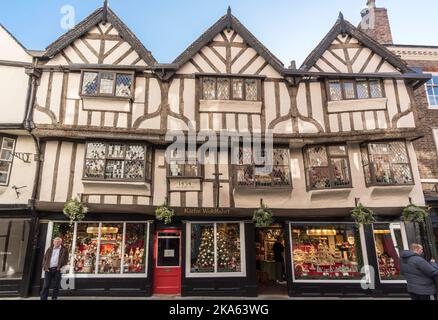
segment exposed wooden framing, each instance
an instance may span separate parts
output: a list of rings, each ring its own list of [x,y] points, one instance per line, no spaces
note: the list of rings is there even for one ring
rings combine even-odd
[[[204,72],[200,66],[192,59],[191,58],[190,62],[197,70],[198,72],[203,73],[204,73]]]
[[[100,126],[103,127],[105,126],[105,117],[106,113],[107,112],[104,111],[100,112]]]
[[[349,112],[350,129],[351,131],[355,131],[354,119],[353,112]]]
[[[361,46],[357,51],[354,56],[351,60],[351,63],[353,66],[362,52],[364,48],[364,47]],[[349,51],[345,48],[343,49],[348,51],[347,52]]]
[[[62,57],[63,56],[65,60],[66,60],[69,65],[73,64],[73,63],[70,58],[66,55],[64,50],[63,49],[60,53]]]
[[[113,126],[113,127],[117,127],[118,126],[119,114],[120,113],[114,113]]]
[[[365,112],[361,112],[361,117],[363,125],[363,130],[368,130],[365,116]]]
[[[398,83],[396,79],[393,79],[393,83],[395,95],[397,108],[398,113],[402,113],[401,112],[400,95],[399,94]]]
[[[151,79],[147,78],[145,80],[145,86],[144,103],[144,115],[147,115],[149,112],[149,96],[150,84],[150,80]]]
[[[64,71],[63,76],[60,103],[59,123],[64,124],[65,122],[66,106],[67,102],[67,98],[69,79],[69,73]]]
[[[79,116],[80,108],[80,101],[78,98],[76,101],[75,99],[74,114],[73,125],[76,126],[78,125]]]
[[[114,62],[115,65],[118,65],[119,64],[133,52],[135,51],[133,50],[135,49],[131,48],[127,51]]]
[[[100,43],[98,57],[98,64],[103,64],[105,59],[105,44],[106,44],[105,40],[100,40]]]
[[[87,111],[87,126],[91,126],[92,118],[92,111]]]
[[[131,64],[133,66],[137,65],[137,62],[138,64],[141,60],[142,61],[141,57],[138,57],[138,58],[134,60]]]
[[[320,82],[321,89],[321,93],[323,110],[323,114],[325,131],[326,132],[330,133],[331,131],[329,117],[327,108],[328,104],[328,93],[327,82],[325,81],[321,81],[323,82]]]
[[[212,41],[211,44],[216,47],[226,47],[230,46],[236,48],[242,48],[246,47],[246,44],[244,43],[239,43],[235,42],[230,45],[229,42],[221,41]]]
[[[374,52],[372,51],[371,51],[364,64],[361,68],[359,73],[363,73],[368,66],[374,56]]]
[[[359,44],[333,44],[328,47],[332,50],[343,49],[349,49],[359,48],[363,47]]]
[[[343,132],[344,131],[343,129],[342,118],[342,114],[340,113],[337,114],[338,128],[339,132]]]
[[[53,84],[53,80],[54,72],[50,72],[49,74],[48,85],[46,98],[46,102],[44,108],[46,109],[50,109],[51,105],[51,97]]]
[[[51,198],[50,196],[51,202],[54,202],[56,193],[57,186],[57,182],[59,167],[60,156],[62,144],[62,141],[58,141],[57,146],[55,159],[55,163],[53,173],[52,185],[51,194]]]
[[[236,55],[231,62],[231,65],[235,65],[234,64],[244,53],[248,48],[249,47],[243,47]],[[231,69],[230,72],[231,74]]]
[[[261,73],[269,64],[266,60],[262,65],[256,72],[255,74],[258,75],[262,74]]]
[[[99,58],[99,54],[87,40],[86,38],[80,38],[79,41],[81,41],[90,51],[96,58]]]
[[[227,59],[222,56],[216,49],[214,46],[208,46],[208,47],[216,56],[226,67],[227,64]]]
[[[243,68],[238,72],[240,73],[244,73],[258,58],[259,57],[257,53],[243,66]]]
[[[103,35],[92,33],[88,33],[87,35],[87,39],[93,40],[97,40],[114,41],[119,41],[124,40],[118,35]]]
[[[213,72],[220,73],[220,71],[208,58],[202,51],[199,51],[198,53],[201,58],[215,71]]]
[[[105,53],[104,52],[103,58],[102,60],[106,59],[109,56],[123,44],[124,42],[125,41],[121,40],[109,50]],[[103,39],[102,41],[104,41]]]
[[[325,58],[326,57],[321,56],[320,59],[324,62],[331,68],[336,72],[338,73],[342,73],[339,69],[335,67],[332,63]]]
[[[384,60],[383,57],[376,68],[375,72],[378,73],[385,62],[385,58]]]
[[[306,81],[305,86],[306,92],[306,96],[307,112],[307,116],[311,118],[313,117],[312,107],[311,94],[310,86],[310,82]]]
[[[318,63],[316,63],[312,66],[315,68],[320,72],[324,72],[324,70],[320,67],[316,64]]]
[[[280,113],[280,102],[281,104],[280,97],[280,90],[279,83],[277,82],[274,87],[275,93],[275,106],[276,118],[280,118],[281,114]]]
[[[83,63],[87,64],[91,63],[88,60],[79,49],[78,49],[74,43],[72,43],[70,47],[72,48],[82,61]]]
[[[72,198],[72,193],[74,182],[75,171],[77,152],[78,143],[73,143],[71,159],[70,165],[69,178],[69,182],[68,186],[67,197],[66,201],[67,201]]]
[[[350,57],[350,56],[348,51],[349,50],[344,48],[343,51],[345,56],[347,68],[348,70],[348,72],[353,73],[353,66],[351,62]]]
[[[347,65],[346,60],[345,60],[342,58],[332,50],[330,49],[329,48],[328,52],[339,61],[343,64],[346,65]],[[343,49],[345,50],[347,49]],[[344,52],[345,55],[345,51]]]
[[[377,128],[381,128],[380,127],[378,119],[377,111],[375,110],[374,109],[373,114],[375,123],[375,127]]]

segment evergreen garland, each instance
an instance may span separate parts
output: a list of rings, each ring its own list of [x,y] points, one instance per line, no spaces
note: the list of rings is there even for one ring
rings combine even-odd
[[[258,228],[261,228],[268,227],[274,222],[272,210],[266,205],[262,203],[261,202],[261,207],[254,211],[253,220]]]
[[[64,205],[63,212],[70,220],[70,225],[73,225],[74,222],[82,221],[85,217],[88,211],[88,208],[83,205],[77,198],[73,198],[70,200]]]
[[[362,203],[358,203],[356,207],[351,211],[353,219],[355,220],[357,224],[371,224],[375,222],[374,212],[370,209],[362,205]]]
[[[403,210],[403,220],[407,222],[420,222],[418,223],[424,222],[429,215],[428,211],[430,210],[428,209],[426,210],[414,204],[410,204],[405,208]]]
[[[155,212],[156,216],[156,219],[163,222],[165,224],[169,224],[172,222],[172,218],[173,218],[175,214],[173,209],[170,208],[167,204],[168,203],[164,203],[163,205],[157,208]]]

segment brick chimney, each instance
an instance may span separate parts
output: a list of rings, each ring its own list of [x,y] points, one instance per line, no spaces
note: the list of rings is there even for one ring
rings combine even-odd
[[[392,34],[387,10],[386,8],[376,8],[376,0],[368,0],[365,8],[361,12],[362,20],[359,26],[359,30],[360,29],[378,42],[382,44],[393,44]]]

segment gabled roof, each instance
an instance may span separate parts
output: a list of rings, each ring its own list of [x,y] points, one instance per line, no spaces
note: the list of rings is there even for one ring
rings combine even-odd
[[[23,50],[27,52],[27,50],[23,44],[7,29],[4,25],[0,23],[0,28],[1,28],[16,42]]]
[[[339,17],[335,24],[329,32],[318,45],[305,60],[299,70],[309,71],[313,66],[330,46],[337,37],[341,34],[347,34],[357,39],[362,44],[370,49],[388,61],[392,65],[398,69],[403,73],[409,73],[416,72],[408,68],[405,62],[393,53],[373,39],[355,27],[349,22],[345,20],[342,13],[340,13]]]
[[[141,58],[150,66],[157,63],[151,52],[146,49],[140,41],[134,34],[117,16],[111,9],[106,6],[105,7],[99,8],[77,25],[47,47],[44,57],[46,58],[50,58],[56,55],[90,30],[96,25],[101,22],[108,22],[117,30],[122,38],[129,43]]]
[[[284,68],[283,63],[276,57],[235,17],[231,14],[231,10],[229,7],[227,14],[222,17],[211,27],[195,41],[181,54],[175,59],[173,63],[181,67],[197,54],[202,48],[208,44],[222,31],[227,28],[232,29],[238,33],[250,47],[251,47],[274,68],[277,72],[281,73]]]

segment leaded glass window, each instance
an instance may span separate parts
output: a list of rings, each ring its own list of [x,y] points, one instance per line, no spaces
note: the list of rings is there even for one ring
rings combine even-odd
[[[151,150],[147,150],[145,145],[140,144],[107,143],[91,142],[87,144],[84,174],[84,178],[97,179],[122,180],[143,181],[146,179],[150,179],[151,175],[150,171],[152,158]]]
[[[97,92],[98,84],[98,78],[99,74],[96,72],[84,72],[83,76],[82,93],[88,95],[96,95],[98,91]]]
[[[130,75],[122,74],[118,74],[116,80],[116,96],[121,97],[129,97],[131,96],[132,76]]]
[[[251,101],[257,101],[258,99],[258,84],[256,80],[252,79],[248,79],[245,81],[246,85],[246,100]]]
[[[311,190],[351,187],[351,178],[348,157],[347,147],[344,145],[330,145],[328,146],[322,145],[320,146],[311,146],[306,149],[306,171],[308,186]]]
[[[357,91],[358,99],[367,99],[370,97],[369,94],[369,89],[368,82],[365,80],[358,80],[357,83]]]
[[[405,141],[395,141],[393,142],[388,142],[370,143],[362,146],[362,155],[364,171],[367,184],[372,185],[394,185],[413,184],[413,177]]]
[[[207,100],[235,100],[258,101],[260,100],[259,88],[260,88],[260,79],[252,79],[216,77],[206,77],[202,79],[202,99]]]
[[[330,97],[332,101],[341,100],[342,100],[342,93],[341,84],[340,82],[336,80],[337,81],[329,81],[329,85]]]
[[[113,93],[114,79],[114,74],[112,73],[108,73],[104,72],[106,73],[101,73],[100,78],[100,91],[99,89],[100,94],[111,94]]]
[[[197,156],[195,151],[191,152],[187,150],[182,156],[177,154],[176,150],[171,150],[169,160],[169,175],[172,177],[200,177],[200,168],[199,164],[197,160]]]
[[[216,99],[216,82],[214,78],[206,78],[204,79],[203,80],[203,95],[204,99],[208,100],[212,100]]]
[[[373,80],[369,81],[370,90],[370,94],[372,98],[379,98],[383,97],[383,91],[381,82],[378,80]]]
[[[355,86],[354,82],[350,81],[345,81],[344,83],[345,99],[355,99],[356,96],[355,91]]]
[[[220,78],[217,81],[218,100],[229,100],[230,98],[230,83],[229,79],[225,78]]]
[[[356,80],[329,80],[328,85],[329,97],[331,101],[348,100],[363,99],[376,98],[380,98],[384,97],[383,84],[381,80],[371,79],[358,79]]]
[[[133,74],[112,72],[108,71],[95,72],[91,71],[84,71],[82,77],[82,95],[91,96],[98,96],[128,98],[132,98],[133,82]]]
[[[12,167],[13,157],[15,146],[15,139],[5,137],[1,138],[0,136],[0,185],[7,185],[9,181],[9,178]]]
[[[241,79],[233,79],[232,82],[232,89],[233,99],[239,99],[237,100],[243,99],[243,80]]]

